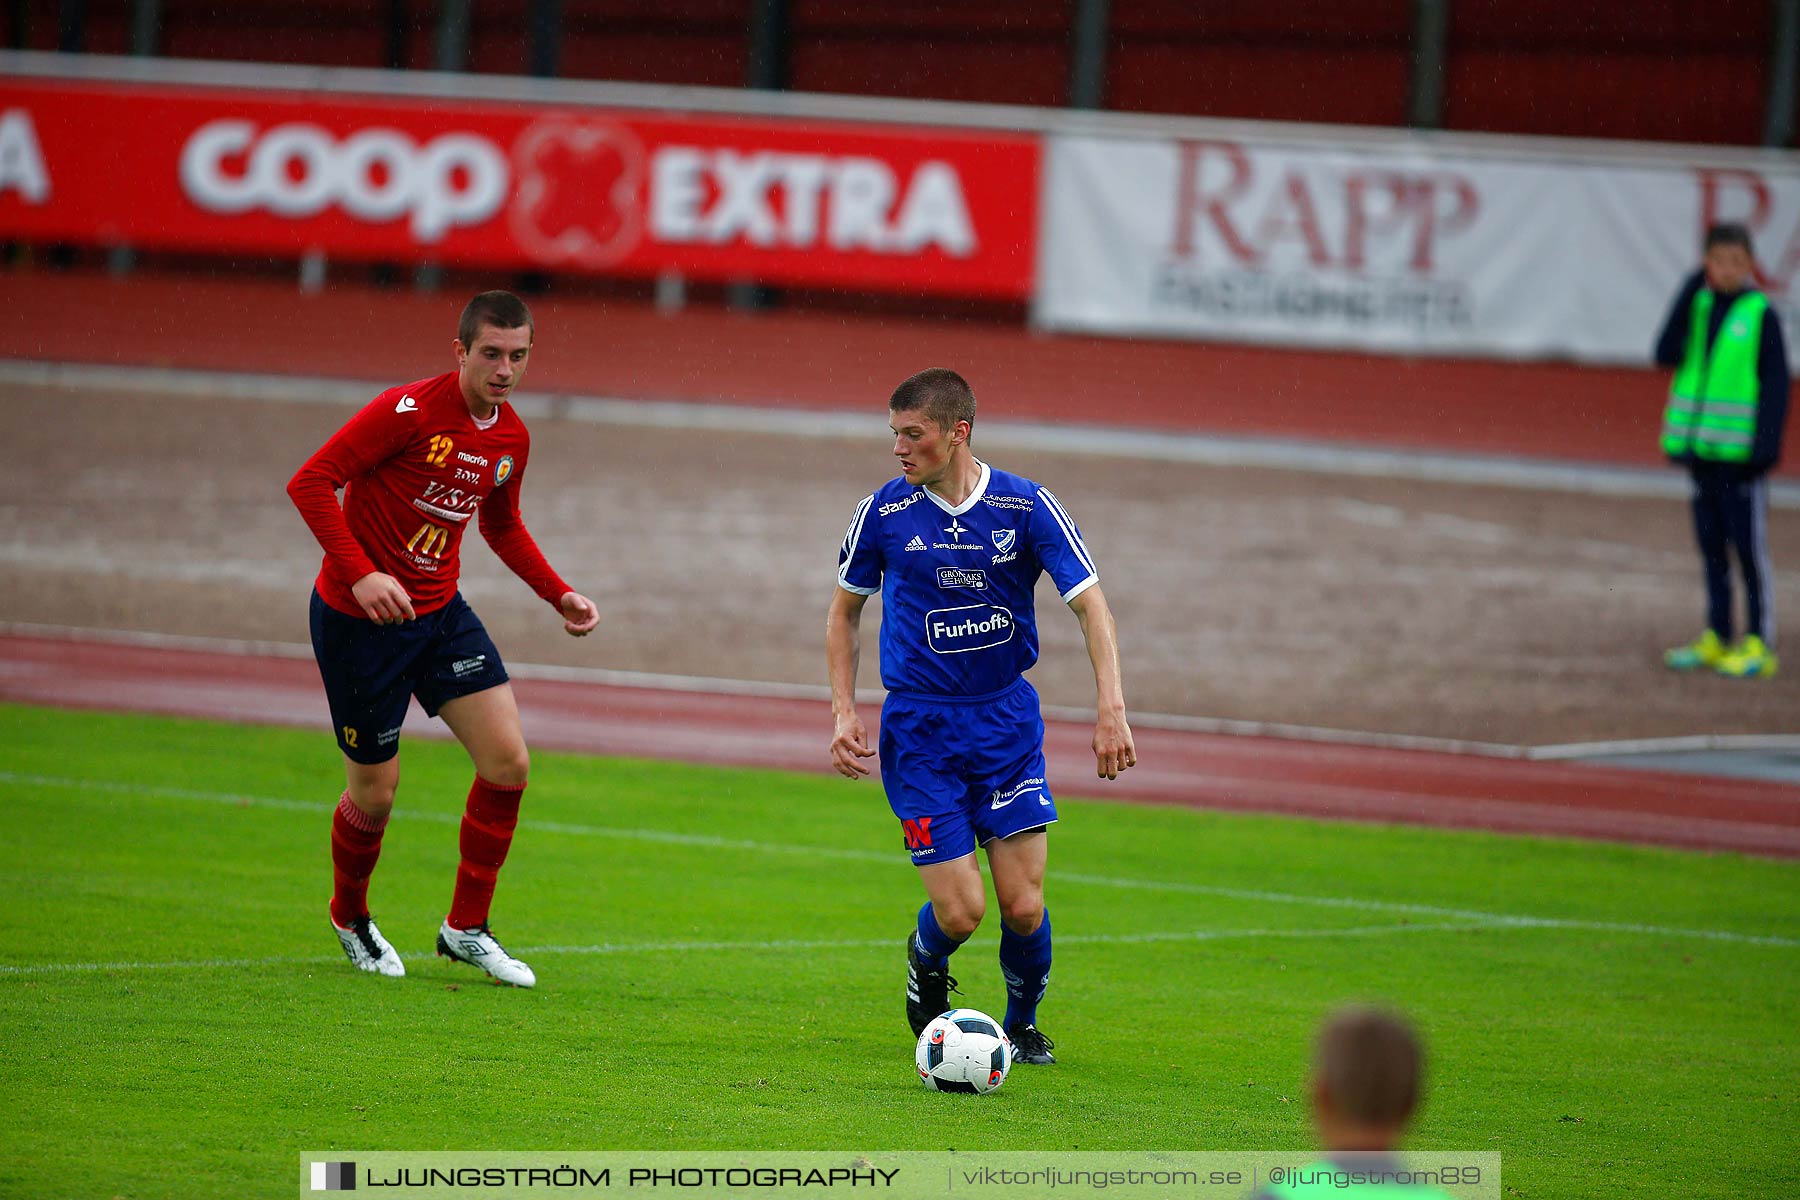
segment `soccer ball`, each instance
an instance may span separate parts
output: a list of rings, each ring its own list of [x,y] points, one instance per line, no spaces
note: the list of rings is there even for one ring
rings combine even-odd
[[[1014,1046],[994,1018],[972,1009],[953,1009],[933,1019],[920,1034],[915,1058],[918,1075],[925,1087],[941,1092],[986,1093],[999,1089],[1011,1069]]]

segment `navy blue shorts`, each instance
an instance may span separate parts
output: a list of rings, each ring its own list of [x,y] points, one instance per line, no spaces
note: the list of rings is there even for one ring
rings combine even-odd
[[[353,762],[377,764],[394,758],[410,697],[416,696],[427,714],[434,717],[445,702],[507,683],[509,676],[484,626],[458,592],[443,608],[397,625],[382,625],[365,618],[346,615],[327,604],[315,590],[311,599],[310,620],[312,641],[340,748]]]
[[[878,744],[883,783],[892,810],[901,822],[905,844],[915,865],[950,861],[974,852],[977,845],[1056,822],[1058,816],[1045,778],[1044,729],[1036,690],[1022,678],[1017,685],[993,696],[949,698],[890,692],[884,702]]]

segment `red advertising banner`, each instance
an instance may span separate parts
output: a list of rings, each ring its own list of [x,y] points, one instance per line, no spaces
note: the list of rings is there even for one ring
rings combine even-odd
[[[640,276],[676,271],[694,278],[1020,299],[1033,287],[1040,151],[1033,136],[762,118],[638,114],[626,111],[314,93],[0,79],[0,238],[171,249],[453,264]]]

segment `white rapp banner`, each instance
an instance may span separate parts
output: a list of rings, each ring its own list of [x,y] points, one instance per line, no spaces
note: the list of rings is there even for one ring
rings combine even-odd
[[[1133,335],[1157,335],[1408,353],[1439,353],[1643,363],[1678,285],[1699,263],[1702,232],[1714,220],[1744,221],[1752,229],[1763,283],[1783,318],[1791,347],[1800,347],[1800,155],[1772,154],[1752,167],[1664,161],[1616,166],[1575,157],[1510,158],[1468,153],[1426,144],[1340,149],[1217,139],[1139,139],[1061,134],[1050,139],[1035,319],[1045,328]]]

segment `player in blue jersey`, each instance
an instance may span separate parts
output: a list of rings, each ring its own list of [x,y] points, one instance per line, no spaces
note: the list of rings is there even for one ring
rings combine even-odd
[[[840,551],[837,586],[827,619],[827,650],[835,725],[830,751],[836,770],[854,780],[871,773],[862,760],[876,755],[855,705],[861,614],[868,596],[881,592],[880,668],[886,692],[878,745],[883,784],[928,897],[908,942],[907,1015],[915,1036],[950,1003],[949,958],[984,919],[987,898],[974,850],[985,846],[1003,924],[999,955],[1009,999],[1004,1025],[1020,1062],[1053,1063],[1052,1043],[1035,1025],[1051,966],[1051,927],[1043,902],[1048,826],[1058,818],[1046,775],[1038,694],[1022,676],[1038,659],[1033,588],[1046,571],[1080,622],[1096,678],[1098,715],[1093,743],[1099,777],[1111,779],[1137,762],[1123,698],[1114,622],[1098,583],[1097,570],[1075,523],[1048,489],[977,460],[970,445],[976,398],[962,376],[940,367],[915,374],[894,391],[888,406],[902,472],[857,505]]]

